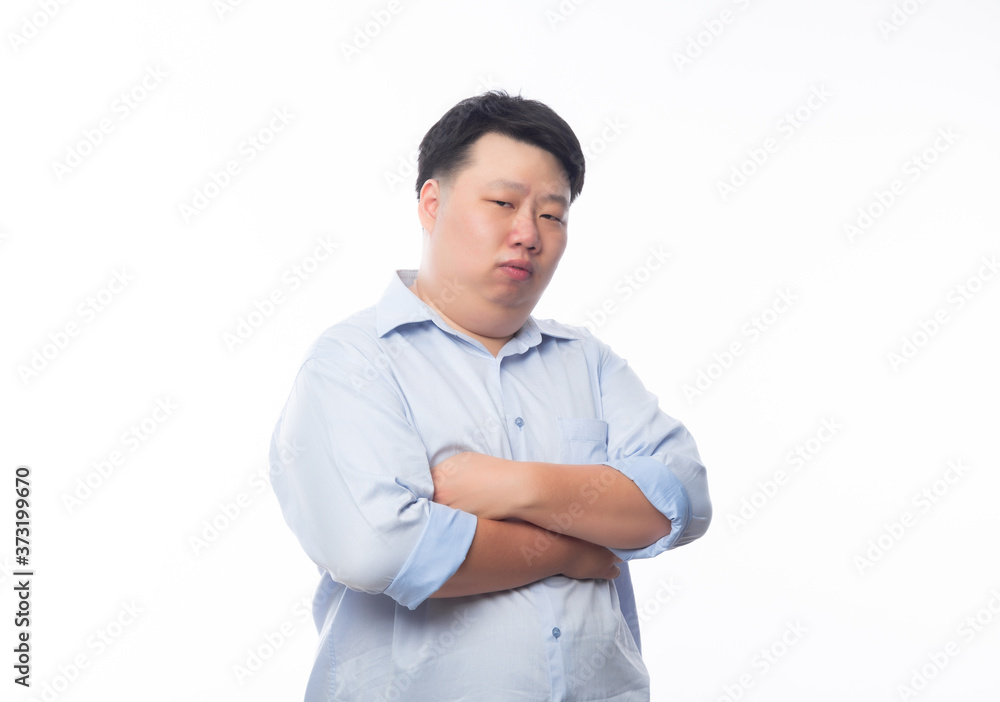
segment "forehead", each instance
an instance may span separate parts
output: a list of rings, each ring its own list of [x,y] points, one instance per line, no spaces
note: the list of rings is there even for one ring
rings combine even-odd
[[[567,174],[556,156],[542,148],[496,133],[486,133],[470,146],[467,165],[457,174],[457,179],[474,184],[494,183],[506,181],[523,183],[534,189],[542,189],[548,191],[569,191],[569,183]]]

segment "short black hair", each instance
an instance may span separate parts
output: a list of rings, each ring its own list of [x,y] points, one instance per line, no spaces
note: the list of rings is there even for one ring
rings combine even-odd
[[[426,133],[419,146],[416,192],[419,199],[422,186],[430,178],[450,178],[468,164],[470,146],[486,133],[497,133],[538,147],[554,155],[565,169],[570,185],[570,202],[582,191],[585,172],[585,160],[579,140],[566,121],[542,102],[508,94],[502,90],[494,90],[463,100],[450,109]]]

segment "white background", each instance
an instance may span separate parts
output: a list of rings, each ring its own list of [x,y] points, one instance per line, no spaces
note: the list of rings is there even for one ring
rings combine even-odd
[[[265,484],[270,433],[307,346],[324,328],[377,300],[394,269],[418,267],[420,239],[410,158],[425,131],[458,100],[493,87],[544,101],[571,123],[590,156],[583,194],[573,208],[568,253],[535,316],[593,326],[696,437],[708,470],[716,519],[704,539],[633,568],[654,700],[994,700],[1000,687],[1000,567],[996,555],[999,276],[982,262],[998,255],[999,7],[987,0],[794,2],[467,2],[428,0],[381,2],[53,2],[5,1],[0,54],[0,278],[2,282],[0,562],[3,699],[78,700],[300,700],[317,638],[306,608],[317,578]],[[31,466],[32,689],[13,685],[14,468]],[[315,266],[308,260],[322,237],[336,243],[336,254]],[[285,296],[266,318],[251,312],[276,287]],[[230,160],[240,167],[224,188],[206,187]],[[646,266],[651,246],[670,253],[658,270]],[[312,269],[296,288],[287,282],[295,264]],[[99,313],[82,312],[91,297],[107,302]],[[788,456],[799,446],[807,457],[797,471]],[[104,478],[97,467],[113,455],[120,460]],[[196,190],[214,196],[191,214]],[[104,289],[123,270],[129,285]],[[795,303],[772,307],[780,292]]]

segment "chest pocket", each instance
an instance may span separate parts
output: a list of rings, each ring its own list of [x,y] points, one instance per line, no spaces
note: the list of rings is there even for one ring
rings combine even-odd
[[[607,439],[608,435],[608,424],[605,420],[585,418],[559,418],[560,446],[560,462],[570,464],[598,464],[605,463],[608,459]]]

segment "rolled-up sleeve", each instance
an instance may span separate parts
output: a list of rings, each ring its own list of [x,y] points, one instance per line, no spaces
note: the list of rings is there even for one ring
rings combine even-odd
[[[361,592],[385,594],[412,610],[443,585],[464,561],[476,529],[475,516],[432,502],[433,486],[425,446],[406,415],[405,403],[394,384],[361,351],[349,343],[326,344],[321,354],[314,353],[301,367],[274,430],[270,448],[270,478],[285,520],[310,558],[336,581]]]
[[[637,558],[651,558],[665,551],[694,541],[706,532],[712,516],[706,473],[693,438],[682,423],[664,413],[659,407],[658,398],[647,390],[628,363],[595,337],[600,351],[599,377],[604,418],[608,423],[608,465],[618,470],[633,481],[653,506],[671,521],[671,533],[646,547],[638,549],[610,549],[625,561]]]

